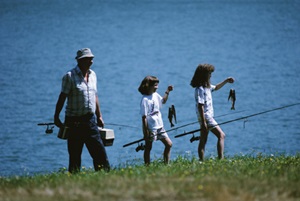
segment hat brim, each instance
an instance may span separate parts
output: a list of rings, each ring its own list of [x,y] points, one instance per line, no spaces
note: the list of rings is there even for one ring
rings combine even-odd
[[[83,55],[79,57],[75,57],[76,60],[80,60],[79,59],[90,57],[88,58],[94,58],[94,55],[92,54],[88,54],[90,55]]]

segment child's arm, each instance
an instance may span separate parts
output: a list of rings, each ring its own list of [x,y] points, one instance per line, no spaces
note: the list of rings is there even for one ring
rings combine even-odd
[[[148,140],[149,134],[148,130],[147,119],[145,115],[144,115],[142,118],[143,132],[145,141],[147,138]]]
[[[170,85],[170,87],[169,85],[163,97],[162,102],[164,104],[167,102],[168,98],[169,92],[173,90],[173,86]]]
[[[199,103],[198,104],[198,109],[201,119],[201,129],[204,129],[205,131],[209,128],[207,128],[206,120],[204,114],[204,105]]]
[[[215,91],[216,90],[217,90],[221,88],[227,83],[233,83],[234,82],[234,78],[230,77],[229,77],[222,82],[216,85]]]

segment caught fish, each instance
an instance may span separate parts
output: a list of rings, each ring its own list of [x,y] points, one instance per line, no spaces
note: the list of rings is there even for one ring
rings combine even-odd
[[[236,97],[235,90],[234,89],[230,89],[229,96],[228,97],[228,101],[231,100],[232,104],[231,110],[235,110],[235,105]]]
[[[172,107],[175,123],[177,124],[176,112],[175,107],[173,104]]]
[[[174,128],[173,119],[174,117],[175,123],[177,123],[176,116],[176,112],[175,107],[173,104],[170,108],[169,106],[168,118],[172,128],[173,126]]]

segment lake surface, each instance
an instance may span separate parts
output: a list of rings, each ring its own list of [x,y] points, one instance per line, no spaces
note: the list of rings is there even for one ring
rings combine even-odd
[[[230,76],[235,78],[235,84],[228,84],[213,94],[214,105],[216,120],[220,123],[284,106],[300,102],[300,55],[300,2],[291,0],[262,0],[240,1],[232,0],[192,1],[188,0],[144,1],[116,1],[42,0],[1,0],[0,15],[0,34],[1,40],[0,66],[2,74],[0,81],[0,157],[0,176],[25,175],[54,172],[68,165],[68,156],[66,142],[57,138],[57,127],[52,135],[45,135],[45,127],[37,126],[40,122],[52,122],[56,103],[61,87],[61,79],[64,73],[76,65],[75,55],[77,50],[84,47],[90,47],[95,56],[92,68],[97,74],[99,95],[103,117],[107,128],[114,129],[115,137],[114,145],[106,148],[112,166],[116,167],[143,162],[143,153],[135,151],[136,145],[123,148],[123,144],[142,138],[141,121],[139,114],[139,104],[141,97],[137,89],[142,79],[147,75],[156,75],[160,80],[158,93],[163,94],[169,84],[174,85],[174,89],[162,111],[166,130],[171,128],[168,119],[168,108],[174,103],[177,113],[177,127],[196,121],[193,95],[194,90],[189,84],[195,69],[199,63],[212,63],[216,69],[212,76],[213,85]],[[244,154],[283,154],[293,155],[300,152],[300,105],[298,105],[226,124],[221,126],[226,134],[225,147],[225,156]],[[173,142],[172,159],[179,156],[196,157],[198,142],[190,143],[190,135],[179,138],[173,137],[183,132],[197,129],[200,125],[194,124],[168,133]],[[210,134],[206,150],[206,157],[217,157],[216,137]],[[162,143],[156,142],[151,153],[152,160],[161,158],[163,149]],[[236,89],[236,110],[230,110],[232,104],[227,100],[230,88]],[[92,167],[92,161],[85,147],[82,156],[82,166]],[[109,125],[109,123],[127,125],[134,128]],[[61,119],[65,118],[62,111]]]

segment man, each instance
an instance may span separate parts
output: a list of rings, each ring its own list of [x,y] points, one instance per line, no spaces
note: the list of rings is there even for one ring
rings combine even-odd
[[[81,165],[81,156],[84,143],[93,159],[93,161],[95,171],[102,169],[109,171],[110,167],[105,148],[102,141],[98,127],[104,127],[104,122],[102,118],[97,92],[97,78],[95,72],[90,69],[90,68],[93,63],[94,56],[89,48],[84,48],[77,51],[77,55],[75,59],[77,60],[77,66],[65,74],[62,79],[62,88],[56,106],[54,121],[55,125],[61,128],[64,126],[69,127],[67,143],[68,141],[69,163],[69,172],[72,173],[79,172]],[[66,98],[67,100],[65,115],[65,125],[60,120],[59,115],[64,105]]]

